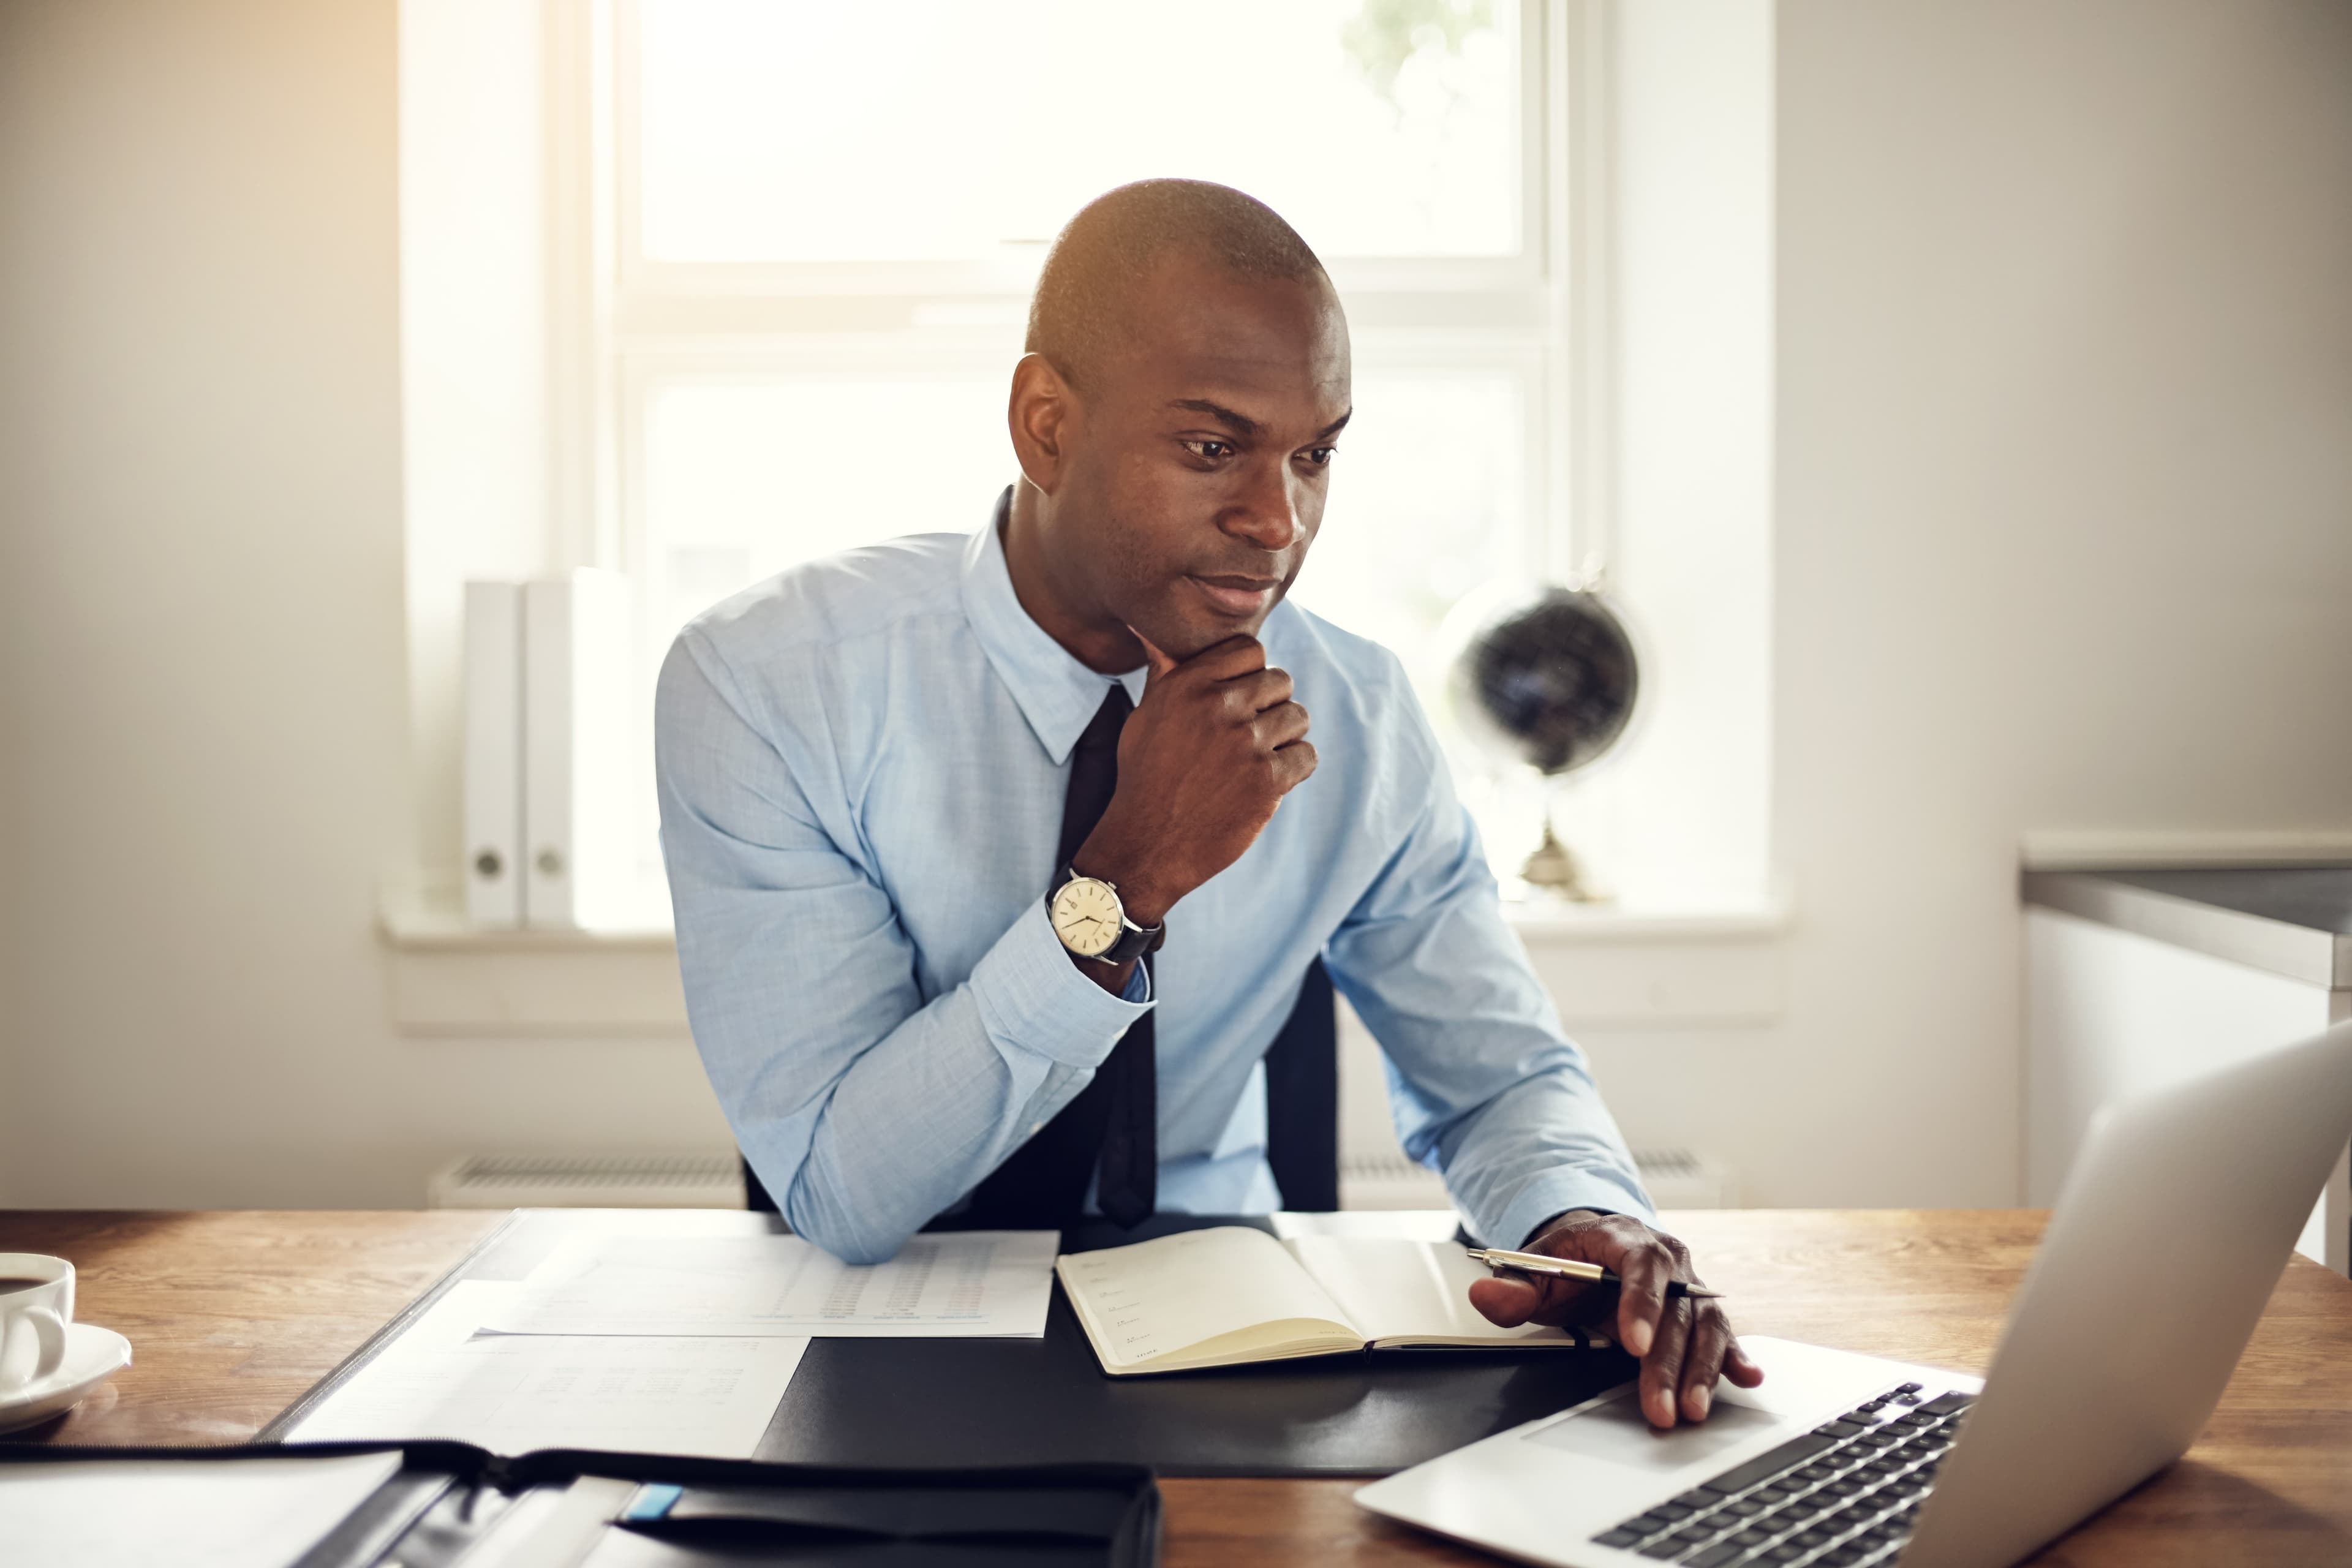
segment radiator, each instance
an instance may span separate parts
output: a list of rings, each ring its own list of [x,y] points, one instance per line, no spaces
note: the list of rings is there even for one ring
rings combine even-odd
[[[467,1156],[432,1179],[427,1201],[433,1208],[589,1207],[743,1207],[746,1194],[736,1154],[725,1152],[670,1153],[594,1153]],[[1340,1184],[1344,1209],[1443,1209],[1451,1205],[1438,1175],[1399,1153],[1343,1160]],[[1687,1150],[1648,1150],[1634,1152],[1641,1178],[1660,1208],[1730,1207],[1738,1204],[1737,1184],[1728,1169]]]
[[[435,1208],[500,1209],[517,1207],[652,1207],[744,1208],[745,1188],[737,1155],[731,1151],[667,1153],[593,1153],[467,1156],[437,1173],[429,1184],[428,1205]]]

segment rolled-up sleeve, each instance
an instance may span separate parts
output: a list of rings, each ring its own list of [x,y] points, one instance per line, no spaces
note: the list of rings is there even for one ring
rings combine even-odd
[[[1150,1002],[1141,975],[1124,995],[1112,995],[1076,970],[1054,934],[1041,897],[1006,928],[961,984],[925,1003],[917,983],[915,953],[884,887],[827,826],[817,795],[754,723],[725,663],[689,630],[671,650],[656,688],[656,784],[682,977],[696,1046],[739,1143],[795,1232],[851,1262],[886,1258],[929,1218],[951,1206],[1081,1089]]]
[[[1486,1245],[1517,1247],[1547,1219],[1568,1209],[1586,1208],[1654,1217],[1622,1136],[1600,1095],[1582,1051],[1570,1040],[1517,935],[1507,924],[1474,825],[1455,797],[1433,738],[1420,721],[1398,797],[1420,803],[1400,844],[1331,941],[1326,957],[1335,982],[1383,1048],[1399,1131],[1408,1154],[1443,1173],[1458,1206]]]

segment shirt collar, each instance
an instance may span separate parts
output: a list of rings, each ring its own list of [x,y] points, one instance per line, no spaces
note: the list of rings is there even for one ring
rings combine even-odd
[[[1007,686],[1039,741],[1057,766],[1066,762],[1076,742],[1100,707],[1112,679],[1127,687],[1131,700],[1140,701],[1145,673],[1141,668],[1113,679],[1084,666],[1029,616],[1013,590],[1002,541],[1013,492],[1008,486],[997,501],[989,523],[971,535],[964,552],[961,570],[961,595],[965,615],[999,679]]]

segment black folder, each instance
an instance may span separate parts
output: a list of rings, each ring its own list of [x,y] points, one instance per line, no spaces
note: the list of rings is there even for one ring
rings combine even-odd
[[[632,1500],[588,1542],[587,1558],[637,1568],[742,1568],[748,1564],[841,1563],[846,1568],[965,1568],[1030,1563],[1077,1568],[1147,1568],[1159,1561],[1160,1497],[1150,1473],[1134,1466],[1102,1464],[940,1471],[870,1469],[564,1450],[501,1458],[467,1444],[418,1442],[403,1444],[254,1445],[215,1448],[0,1446],[0,1466],[88,1465],[132,1460],[228,1468],[247,1461],[400,1452],[402,1465],[291,1568],[451,1568],[502,1528],[529,1531],[534,1520],[515,1507],[531,1493],[593,1476],[639,1484]],[[156,1563],[172,1561],[173,1521],[153,1519]]]
[[[1139,1465],[1166,1476],[1366,1477],[1390,1474],[1631,1382],[1639,1364],[1616,1348],[1527,1351],[1468,1349],[1393,1350],[1134,1378],[1108,1377],[1057,1280],[1044,1338],[818,1338],[812,1342],[755,1454],[760,1460],[796,1464],[939,1468],[1106,1461]],[[458,1279],[521,1279],[564,1236],[562,1211],[524,1211],[494,1234],[458,1268],[266,1429],[263,1438],[285,1437],[306,1413]],[[1064,1234],[1064,1252],[1113,1246],[1198,1226],[1240,1224],[1272,1228],[1263,1217],[1158,1215],[1130,1232],[1094,1220]]]

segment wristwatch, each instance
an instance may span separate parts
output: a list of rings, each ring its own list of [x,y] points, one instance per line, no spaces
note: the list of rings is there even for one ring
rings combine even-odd
[[[1120,964],[1159,949],[1165,936],[1165,921],[1147,929],[1129,921],[1115,884],[1065,868],[1063,879],[1046,900],[1052,925],[1062,944],[1076,956],[1109,965]]]

